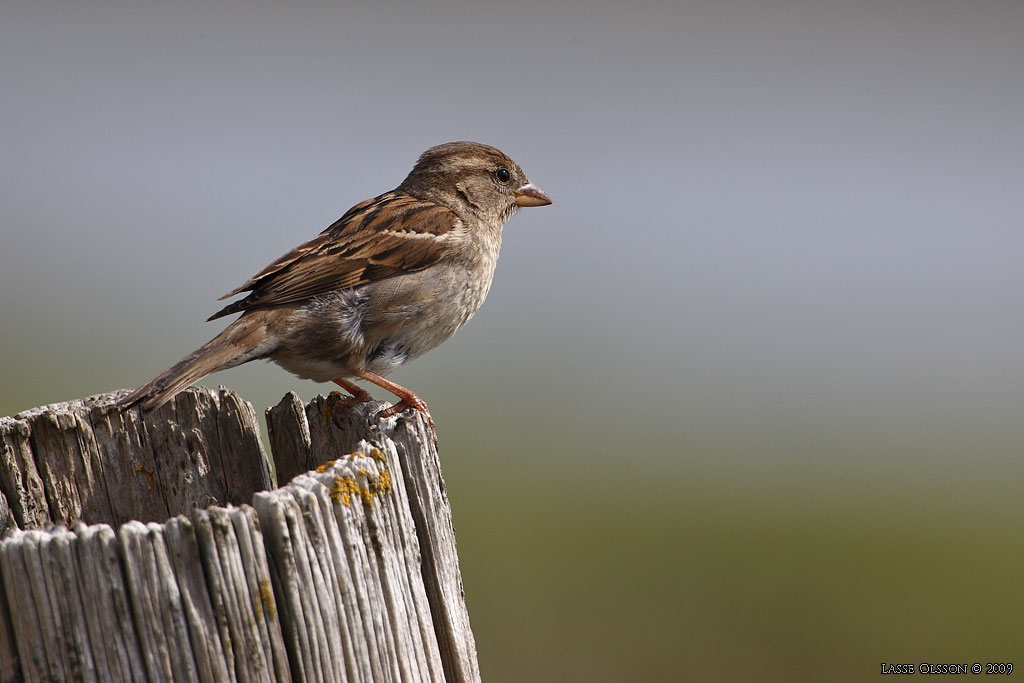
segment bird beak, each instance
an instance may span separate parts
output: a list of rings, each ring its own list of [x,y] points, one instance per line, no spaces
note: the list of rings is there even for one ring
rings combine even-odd
[[[529,183],[514,191],[515,203],[521,207],[529,207],[549,205],[553,202],[548,195],[539,188]]]

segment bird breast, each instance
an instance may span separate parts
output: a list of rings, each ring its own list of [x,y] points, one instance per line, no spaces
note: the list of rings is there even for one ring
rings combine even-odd
[[[497,244],[492,248],[482,245],[475,249],[462,251],[457,257],[448,258],[425,270],[396,277],[366,286],[368,301],[363,314],[363,333],[371,343],[393,345],[409,358],[413,358],[435,347],[450,337],[472,317],[483,303],[490,289],[497,260]]]

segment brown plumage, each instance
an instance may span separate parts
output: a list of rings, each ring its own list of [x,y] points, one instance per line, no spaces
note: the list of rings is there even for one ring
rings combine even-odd
[[[210,320],[239,312],[243,314],[216,337],[131,394],[125,403],[141,402],[145,409],[160,407],[181,390],[210,373],[261,358],[272,360],[302,378],[338,383],[362,402],[372,397],[346,378],[364,378],[398,395],[401,401],[381,414],[385,417],[410,407],[428,414],[426,404],[409,390],[385,379],[384,375],[446,340],[476,312],[488,292],[498,255],[503,225],[519,207],[550,204],[550,198],[529,182],[519,165],[495,148],[473,142],[453,142],[426,150],[403,183],[391,191],[356,205],[320,235],[288,252],[224,297],[250,292],[211,316]]]
[[[408,272],[420,270],[436,263],[444,255],[444,242],[427,237],[439,237],[451,230],[458,220],[457,215],[446,207],[417,199],[395,190],[358,204],[316,238],[298,246],[269,265],[242,285],[219,299],[226,299],[245,291],[253,291],[248,296],[223,308],[207,320],[213,320],[239,311],[297,302],[326,290],[350,288]]]

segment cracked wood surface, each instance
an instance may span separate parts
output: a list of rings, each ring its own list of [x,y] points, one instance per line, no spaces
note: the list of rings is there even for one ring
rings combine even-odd
[[[0,422],[0,681],[480,681],[476,653],[463,596],[451,516],[437,455],[423,417],[412,412],[378,422],[379,403],[350,406],[322,396],[305,406],[293,393],[266,412],[278,475],[290,482],[274,489],[253,408],[231,391],[193,388],[152,414],[116,406],[119,392],[33,409]]]

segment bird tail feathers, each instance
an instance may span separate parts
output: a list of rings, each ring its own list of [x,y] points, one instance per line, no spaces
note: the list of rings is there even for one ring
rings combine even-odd
[[[143,409],[152,410],[160,407],[173,399],[175,395],[195,382],[214,372],[233,367],[242,363],[269,355],[273,350],[268,343],[269,338],[266,325],[260,316],[248,316],[240,318],[203,346],[188,355],[122,400],[121,405],[128,406],[140,403]]]

